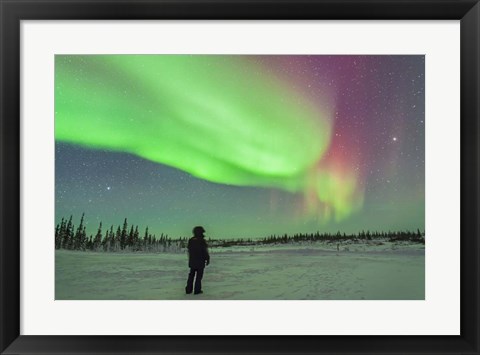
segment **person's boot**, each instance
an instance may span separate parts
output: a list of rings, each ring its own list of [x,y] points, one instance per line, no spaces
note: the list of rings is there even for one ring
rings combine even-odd
[[[186,294],[191,294],[192,292],[192,290],[189,290],[188,287],[185,287],[185,290]]]
[[[194,292],[195,296],[197,294],[201,294],[204,292],[201,290],[200,291],[196,291]]]

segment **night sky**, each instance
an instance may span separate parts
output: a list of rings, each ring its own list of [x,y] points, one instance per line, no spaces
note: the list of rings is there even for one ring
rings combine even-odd
[[[122,224],[125,217],[143,231],[147,225],[151,233],[173,236],[190,236],[193,225],[203,225],[207,231],[206,236],[215,238],[264,237],[273,234],[304,232],[355,232],[363,230],[424,230],[425,189],[424,56],[251,56],[161,55],[57,56],[55,60],[55,172],[56,222],[73,214],[75,225],[84,211],[88,234],[94,234],[101,220],[105,227]]]

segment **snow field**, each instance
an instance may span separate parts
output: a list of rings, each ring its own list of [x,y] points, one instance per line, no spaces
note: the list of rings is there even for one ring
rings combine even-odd
[[[202,295],[186,295],[184,290],[188,272],[187,253],[101,253],[57,250],[55,269],[55,300],[193,300],[197,299],[222,300],[420,300],[425,298],[425,256],[423,245],[403,243],[373,243],[339,244],[326,243],[249,246],[210,249],[211,263],[205,270]]]

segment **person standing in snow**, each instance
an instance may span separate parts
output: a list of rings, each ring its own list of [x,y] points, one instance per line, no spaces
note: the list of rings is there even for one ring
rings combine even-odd
[[[189,262],[190,272],[188,276],[187,285],[185,289],[187,295],[193,292],[195,294],[199,294],[203,293],[201,283],[203,276],[205,266],[210,264],[210,257],[208,251],[208,247],[204,237],[205,229],[201,226],[196,226],[193,230],[193,237],[189,240],[188,244]]]

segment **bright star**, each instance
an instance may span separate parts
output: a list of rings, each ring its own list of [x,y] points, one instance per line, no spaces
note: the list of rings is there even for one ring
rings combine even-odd
[[[393,141],[397,141],[397,138],[395,137],[393,137]]]

